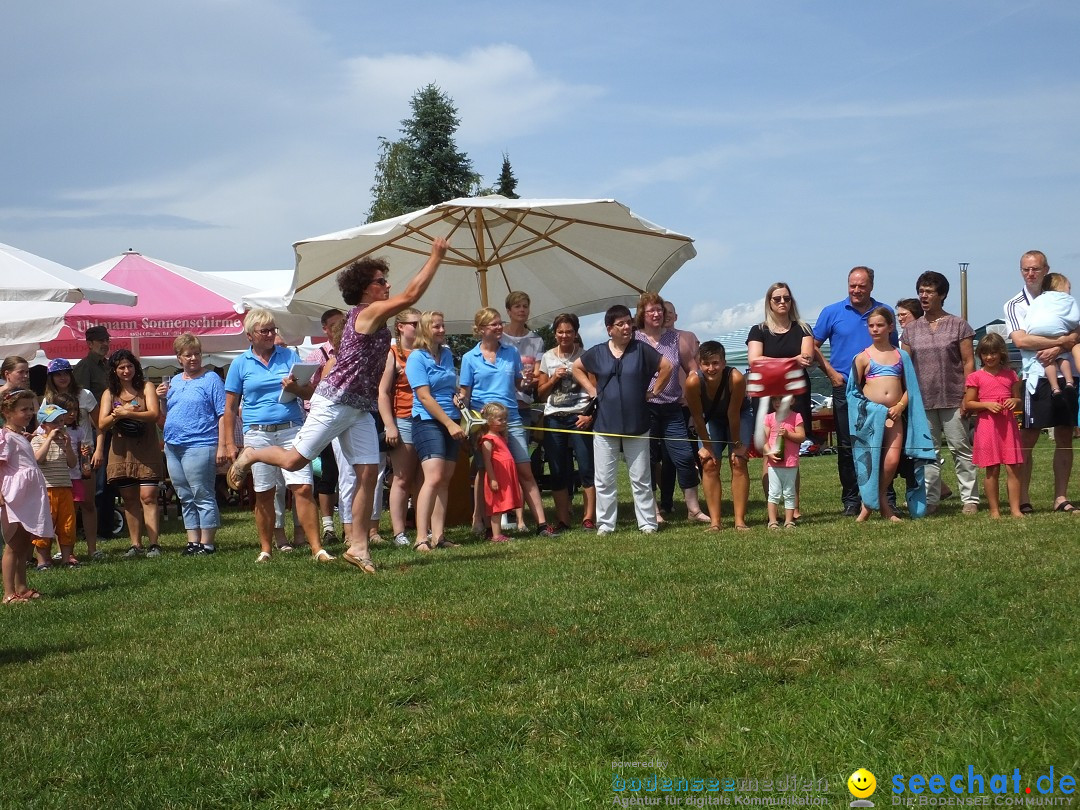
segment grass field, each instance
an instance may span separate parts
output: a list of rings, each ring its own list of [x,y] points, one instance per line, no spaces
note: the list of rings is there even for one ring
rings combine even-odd
[[[619,790],[619,781],[656,773],[673,780],[777,779],[790,775],[822,781],[814,793],[836,807],[851,801],[843,782],[860,765],[878,776],[877,806],[889,805],[892,774],[1022,773],[1025,787],[1053,767],[1057,776],[1080,772],[1080,647],[1077,640],[1080,517],[1049,513],[1049,449],[1039,448],[1035,515],[1023,521],[961,516],[955,499],[928,521],[858,525],[839,516],[834,458],[803,460],[804,522],[796,531],[768,532],[759,494],[752,505],[753,532],[710,535],[682,521],[649,538],[625,524],[607,539],[576,531],[554,540],[525,539],[503,546],[479,542],[421,557],[408,550],[375,548],[378,576],[366,576],[343,564],[316,566],[300,550],[259,567],[250,513],[230,512],[215,556],[185,559],[175,519],[161,560],[121,560],[126,542],[107,543],[108,561],[30,578],[46,599],[0,610],[0,807],[474,808],[598,807],[659,792]],[[664,765],[637,769],[612,763],[653,761]],[[686,791],[668,796],[690,807]]]

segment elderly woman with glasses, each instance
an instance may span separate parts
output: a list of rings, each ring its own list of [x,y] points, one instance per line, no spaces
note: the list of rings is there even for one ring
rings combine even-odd
[[[225,382],[225,409],[222,426],[226,458],[237,458],[234,428],[237,416],[242,415],[244,434],[244,452],[249,453],[252,448],[291,450],[304,420],[301,404],[295,397],[304,392],[292,375],[292,367],[302,361],[293,349],[275,344],[276,327],[272,313],[264,309],[256,308],[248,311],[243,322],[251,347],[230,365]],[[255,521],[261,550],[255,562],[264,563],[270,560],[273,546],[275,489],[280,480],[293,492],[296,512],[316,562],[327,562],[334,559],[321,545],[313,486],[313,474],[309,463],[295,469],[283,470],[268,464],[255,464],[251,467],[255,492]],[[247,473],[246,467],[239,478],[230,475],[230,485],[239,490]],[[282,396],[283,390],[292,396]]]
[[[795,299],[788,285],[783,282],[776,282],[769,286],[764,299],[764,320],[750,329],[746,342],[748,359],[750,363],[761,357],[780,358],[796,358],[798,364],[803,370],[806,391],[796,396],[792,409],[801,415],[805,425],[809,426],[812,422],[812,410],[808,369],[814,361],[816,351],[812,330],[800,317]],[[797,478],[796,485],[795,519],[801,517],[799,506],[799,482]],[[769,398],[760,398],[756,407],[769,407]]]

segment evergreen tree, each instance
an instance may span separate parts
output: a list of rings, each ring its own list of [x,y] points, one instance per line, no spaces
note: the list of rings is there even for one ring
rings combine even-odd
[[[458,150],[454,138],[460,120],[452,100],[433,83],[415,92],[410,102],[413,113],[411,117],[402,121],[402,139],[392,142],[382,137],[374,184],[372,188],[373,201],[369,214],[369,221],[396,216],[458,197],[469,196],[481,179],[473,170],[472,164],[467,154]]]
[[[509,159],[508,154],[504,152],[502,166],[497,185],[494,192],[511,199],[518,199],[519,195],[515,192],[518,181],[513,172]]]

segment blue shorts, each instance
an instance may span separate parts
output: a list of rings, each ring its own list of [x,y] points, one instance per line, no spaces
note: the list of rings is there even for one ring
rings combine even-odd
[[[413,421],[411,417],[395,417],[395,423],[402,443],[412,445],[413,443]]]
[[[435,420],[423,420],[415,416],[412,421],[412,439],[418,458],[422,462],[430,458],[438,458],[450,461],[457,461],[459,454],[459,441],[452,439],[444,425]]]
[[[530,462],[530,456],[528,448],[528,441],[525,426],[519,421],[508,424],[507,429],[507,445],[516,463],[526,463]]]

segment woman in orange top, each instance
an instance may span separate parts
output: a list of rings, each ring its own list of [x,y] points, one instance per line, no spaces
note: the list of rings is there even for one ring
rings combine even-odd
[[[405,374],[406,360],[414,345],[420,313],[416,308],[408,308],[397,314],[395,322],[395,341],[389,349],[386,364],[379,388],[379,411],[384,425],[393,473],[389,503],[395,545],[406,546],[411,544],[406,532],[406,517],[410,497],[414,497],[419,486],[419,465],[411,434],[412,421],[413,393]]]

